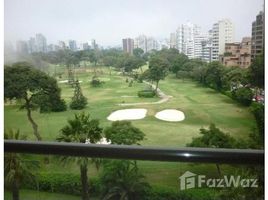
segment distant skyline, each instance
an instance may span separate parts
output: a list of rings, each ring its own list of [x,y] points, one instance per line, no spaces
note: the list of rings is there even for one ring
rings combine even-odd
[[[165,38],[169,38],[170,33],[175,31],[177,27],[181,24],[187,23],[188,21],[201,26],[203,32],[207,32],[219,19],[228,18],[235,24],[235,41],[239,41],[246,36],[251,36],[251,25],[259,11],[263,10],[264,0],[161,0],[115,0],[111,1],[103,0],[48,0],[44,1],[36,0],[5,0],[4,9],[4,29],[5,39],[14,42],[17,40],[26,40],[38,33],[42,33],[47,39],[48,44],[52,43],[56,44],[60,40],[66,40],[73,39],[77,41],[89,41],[94,38],[99,45],[106,46],[122,45],[122,39],[127,37],[134,38],[141,34],[155,37],[156,39]]]

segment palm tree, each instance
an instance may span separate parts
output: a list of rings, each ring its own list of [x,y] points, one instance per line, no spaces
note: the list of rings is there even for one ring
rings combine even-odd
[[[103,187],[103,200],[111,200],[115,199],[120,200],[137,200],[141,198],[149,187],[149,184],[144,181],[144,176],[138,172],[137,166],[135,162],[126,160],[116,160],[112,161],[108,161],[104,166],[103,172],[100,179]]]
[[[95,119],[90,119],[90,116],[85,114],[86,113],[82,113],[80,114],[75,114],[75,118],[71,120],[68,120],[68,125],[67,125],[61,129],[61,131],[60,135],[57,139],[58,141],[65,142],[72,142],[85,143],[89,139],[90,143],[94,143],[98,142],[102,138],[101,134],[103,129],[99,127],[99,121]],[[79,165],[80,169],[81,180],[82,188],[82,200],[88,200],[89,198],[89,186],[87,173],[88,169],[88,164],[94,162],[98,164],[99,164],[99,160],[97,159],[91,159],[83,157],[64,157],[60,160],[64,163],[71,161],[74,161]]]
[[[11,188],[12,192],[13,200],[19,200],[19,192],[20,184],[25,180],[29,181],[33,181],[35,178],[34,170],[35,171],[38,167],[39,169],[39,165],[38,161],[31,160],[28,158],[20,154],[14,153],[6,153],[4,157],[4,172],[5,184]],[[9,131],[5,131],[4,134],[4,138],[6,139],[21,140],[25,140],[26,138],[25,136],[21,136],[19,132],[19,131],[14,132],[11,130]]]

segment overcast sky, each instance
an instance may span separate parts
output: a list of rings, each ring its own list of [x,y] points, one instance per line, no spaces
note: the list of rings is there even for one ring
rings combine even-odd
[[[78,41],[89,41],[93,38],[101,45],[105,46],[110,45],[120,45],[124,37],[135,37],[140,34],[144,34],[158,38],[168,38],[170,33],[176,30],[177,26],[188,21],[200,25],[203,31],[208,31],[214,23],[223,18],[229,18],[235,25],[235,38],[238,42],[243,36],[251,36],[251,24],[255,19],[256,16],[263,7],[264,0],[5,0],[5,18],[4,22],[5,28],[5,40],[9,40],[13,41],[21,39],[26,40],[38,33],[44,34],[47,39],[48,43],[56,43],[60,40],[74,39]]]

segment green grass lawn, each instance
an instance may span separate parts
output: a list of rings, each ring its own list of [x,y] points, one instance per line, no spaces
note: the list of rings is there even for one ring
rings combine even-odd
[[[20,200],[48,200],[46,199],[53,200],[79,200],[82,198],[79,196],[75,196],[62,194],[45,192],[41,192],[30,190],[20,190]],[[7,200],[12,200],[12,193],[9,191],[5,191],[4,194],[4,199]],[[90,198],[94,200],[96,199],[94,198]]]
[[[89,83],[93,75],[93,71],[92,67],[78,69],[76,75],[82,83],[81,86],[83,93],[88,99],[88,106],[82,111],[75,111],[68,109],[66,112],[41,114],[37,112],[33,112],[33,118],[38,123],[40,132],[44,140],[52,141],[56,139],[61,128],[67,124],[67,120],[73,118],[74,113],[78,113],[83,111],[90,114],[93,118],[99,119],[102,127],[108,126],[112,123],[106,119],[109,114],[115,110],[129,108],[145,108],[149,110],[145,119],[133,121],[133,124],[139,128],[146,134],[146,138],[141,145],[154,146],[177,147],[182,147],[191,141],[193,137],[199,136],[199,129],[202,127],[208,127],[210,123],[214,123],[223,131],[238,139],[248,137],[252,127],[256,123],[248,108],[239,105],[230,98],[211,89],[202,87],[196,83],[189,80],[185,81],[180,80],[171,75],[163,81],[160,81],[159,87],[168,95],[174,96],[169,102],[161,104],[138,106],[130,106],[122,107],[117,104],[124,103],[147,102],[159,101],[159,98],[137,98],[137,92],[145,88],[147,84],[134,82],[133,87],[128,87],[128,83],[126,83],[126,78],[114,71],[110,76],[107,68],[101,67],[97,68],[100,77],[105,83],[100,88],[92,88]],[[141,171],[145,174],[150,183],[176,187],[178,186],[178,176],[188,170],[198,173],[205,174],[217,174],[215,165],[203,164],[169,163],[163,162],[139,161]],[[19,110],[19,105],[6,105],[4,110],[5,128],[20,129],[21,133],[27,135],[29,139],[35,139],[33,135],[31,126],[27,119],[25,110]],[[184,121],[180,122],[166,122],[158,120],[154,116],[157,112],[168,108],[174,108],[183,111],[186,117]],[[58,83],[62,90],[62,97],[69,103],[73,94],[73,88],[63,83]],[[62,171],[63,167],[53,161],[48,165],[43,166],[42,170]],[[76,165],[72,165],[66,169],[72,171],[79,171]],[[93,166],[90,170],[90,176],[96,176],[97,173]],[[66,73],[59,80],[66,80]],[[227,172],[231,167],[223,167]],[[64,71],[64,67],[59,69]],[[123,97],[125,96],[134,96],[132,97]]]

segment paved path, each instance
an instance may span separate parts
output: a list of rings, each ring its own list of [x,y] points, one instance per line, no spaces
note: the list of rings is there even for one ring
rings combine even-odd
[[[147,102],[131,103],[122,103],[117,105],[124,106],[140,105],[149,105],[160,104],[164,103],[168,101],[173,97],[171,96],[166,95],[163,91],[161,91],[158,87],[157,91],[157,95],[161,98],[159,101],[153,102]],[[157,88],[156,87],[156,86],[146,81],[142,81],[145,83],[151,86],[152,86],[153,89]]]

